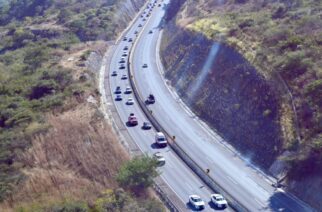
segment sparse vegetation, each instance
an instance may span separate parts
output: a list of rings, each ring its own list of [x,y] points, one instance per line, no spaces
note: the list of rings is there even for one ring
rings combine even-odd
[[[128,158],[116,141],[114,135],[96,110],[91,106],[87,105],[86,98],[91,95],[97,101],[98,97],[95,86],[95,77],[84,65],[91,52],[100,49],[103,53],[107,47],[103,42],[96,44],[97,40],[113,40],[122,27],[122,21],[127,22],[123,16],[121,21],[115,15],[121,0],[87,0],[83,1],[33,0],[14,1],[8,0],[1,0],[0,5],[0,185],[0,210],[4,209],[11,211],[13,206],[19,211],[89,211],[89,206],[81,201],[94,201],[102,190],[108,188],[118,188],[114,177],[121,163]],[[63,198],[72,199],[66,202],[61,202]],[[109,158],[108,162],[104,161]]]

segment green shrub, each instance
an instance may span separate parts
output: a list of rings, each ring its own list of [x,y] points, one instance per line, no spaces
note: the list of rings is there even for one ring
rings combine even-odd
[[[117,176],[117,180],[120,184],[121,185],[127,188],[135,189],[140,188],[146,188],[152,185],[153,183],[154,178],[158,176],[159,174],[157,170],[157,163],[154,159],[149,157],[150,156],[144,156],[140,157],[137,157],[129,161],[122,166]]]

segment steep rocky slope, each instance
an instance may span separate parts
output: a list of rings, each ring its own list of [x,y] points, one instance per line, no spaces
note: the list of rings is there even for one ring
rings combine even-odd
[[[293,191],[299,193],[305,193],[305,199],[321,209],[321,189],[319,178],[321,174],[322,155],[321,136],[322,131],[321,120],[322,109],[321,70],[321,37],[322,33],[321,14],[322,3],[315,1],[280,1],[268,0],[256,1],[248,0],[244,1],[174,0],[169,7],[161,48],[161,58],[166,70],[165,75],[171,82],[185,102],[201,117],[230,143],[242,152],[245,156],[268,172],[272,171],[279,176],[287,170],[285,180]],[[312,195],[305,191],[304,186],[315,188],[316,193]]]

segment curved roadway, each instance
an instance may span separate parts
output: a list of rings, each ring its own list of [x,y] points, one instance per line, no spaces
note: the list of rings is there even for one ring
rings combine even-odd
[[[199,165],[205,169],[210,169],[210,176],[222,187],[233,196],[233,198],[241,202],[251,211],[315,211],[301,201],[286,193],[283,190],[272,187],[272,180],[253,167],[250,163],[231,150],[222,138],[207,128],[192,114],[183,107],[179,100],[167,86],[160,72],[162,68],[157,50],[161,29],[161,21],[164,14],[165,6],[160,7],[155,7],[150,18],[148,19],[139,35],[138,40],[133,51],[133,61],[131,61],[134,68],[134,76],[139,92],[142,97],[146,97],[152,92],[156,98],[156,103],[148,106],[158,121],[168,133],[176,136],[176,141]],[[132,29],[139,29],[136,22]],[[181,179],[187,180],[191,177],[185,177]],[[146,63],[148,68],[141,67]],[[142,18],[138,21],[143,23]],[[148,32],[152,29],[152,33]],[[188,188],[191,186],[186,184]],[[129,114],[122,114],[126,116]]]
[[[128,131],[130,135],[144,153],[151,155],[156,152],[161,152],[166,160],[166,164],[159,168],[161,172],[161,177],[166,183],[176,194],[178,198],[182,201],[179,205],[185,205],[185,209],[192,209],[188,202],[188,196],[192,194],[199,194],[206,203],[205,211],[211,211],[213,206],[209,205],[211,190],[205,186],[201,180],[177,157],[169,147],[163,148],[157,148],[154,144],[155,135],[156,131],[154,129],[146,130],[141,129],[143,122],[147,120],[144,114],[141,110],[136,101],[133,94],[125,94],[124,92],[126,87],[131,85],[130,84],[128,79],[120,79],[123,74],[127,75],[128,73],[127,68],[123,69],[119,69],[120,65],[120,60],[124,52],[129,53],[129,50],[124,50],[125,45],[130,49],[133,43],[128,40],[122,41],[122,37],[120,42],[117,44],[108,69],[110,72],[108,77],[109,83],[104,86],[110,86],[111,94],[114,98],[114,103],[121,119]],[[135,31],[140,32],[144,27],[145,21],[138,19],[126,33],[125,36],[134,40],[137,35]],[[138,119],[139,124],[133,128],[126,125],[127,119],[130,113],[134,113]],[[115,100],[116,95],[114,92],[117,86],[121,86],[123,100],[119,101]],[[126,102],[129,97],[134,99],[134,105],[127,105]],[[112,76],[113,71],[117,71],[117,76]],[[232,211],[228,207],[225,211]],[[143,27],[138,27],[140,23]],[[125,56],[126,59],[129,56]]]

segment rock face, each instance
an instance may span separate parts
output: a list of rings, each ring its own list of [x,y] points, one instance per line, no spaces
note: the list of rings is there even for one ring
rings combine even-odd
[[[263,168],[268,169],[280,153],[282,142],[278,120],[279,102],[270,82],[268,82],[261,76],[256,71],[242,56],[226,45],[209,40],[204,36],[181,29],[173,23],[169,23],[165,29],[162,44],[161,54],[162,60],[166,70],[165,75],[176,89],[187,105],[191,107],[193,111],[220,133],[225,139],[242,152],[248,158]]]

